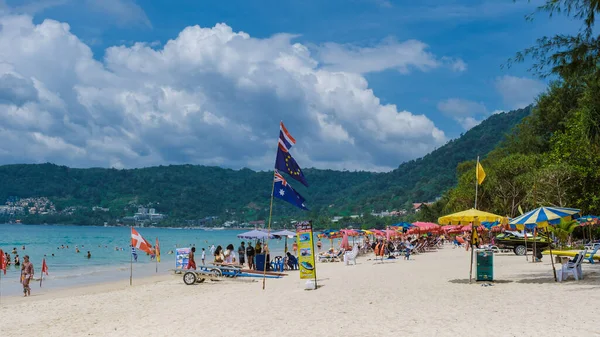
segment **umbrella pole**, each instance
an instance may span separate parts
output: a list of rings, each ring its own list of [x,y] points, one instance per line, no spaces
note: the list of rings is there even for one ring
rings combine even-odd
[[[470,284],[472,281],[472,273],[473,267],[474,251],[473,247],[472,240],[470,240],[471,251],[470,264],[469,282]]]
[[[548,229],[546,226],[546,233],[548,236],[548,237],[550,240],[549,248],[551,261],[553,270],[554,278],[555,282],[558,282],[557,277],[556,270],[553,257],[552,250],[552,241],[550,238],[550,232],[549,234]]]
[[[527,234],[526,229],[527,229],[525,225],[524,226],[524,231],[523,229],[525,241],[525,255],[526,261],[528,261],[527,250]]]

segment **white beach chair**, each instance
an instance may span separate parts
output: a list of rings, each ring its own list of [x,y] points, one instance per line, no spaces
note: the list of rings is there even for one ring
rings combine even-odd
[[[581,265],[583,260],[587,253],[587,249],[583,251],[580,251],[574,260],[570,261],[563,265],[561,269],[557,275],[558,281],[561,282],[567,279],[571,274],[577,281],[583,278],[583,274]]]
[[[352,262],[353,260],[353,264],[356,265],[356,258],[358,254],[359,250],[357,245],[354,245],[353,249],[350,251],[345,252],[344,257],[344,261],[345,265],[349,265],[351,260]]]

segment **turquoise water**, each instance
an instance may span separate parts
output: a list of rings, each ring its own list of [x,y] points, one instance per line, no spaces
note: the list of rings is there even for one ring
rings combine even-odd
[[[0,249],[10,253],[16,246],[21,262],[24,255],[29,255],[35,269],[35,277],[38,278],[41,273],[41,266],[44,255],[49,269],[49,275],[44,277],[43,289],[52,289],[111,281],[128,280],[130,272],[130,227],[103,227],[42,225],[0,224]],[[137,228],[138,232],[153,245],[158,236],[161,249],[161,261],[158,265],[158,274],[164,274],[175,268],[175,256],[167,253],[177,247],[188,247],[195,245],[197,252],[197,263],[199,263],[201,248],[205,248],[209,259],[211,245],[220,245],[224,248],[231,243],[237,249],[242,240],[236,237],[242,230],[208,231],[193,229]],[[19,283],[20,268],[10,265],[6,274],[1,276],[1,295],[18,295],[22,289]],[[138,252],[138,261],[133,263],[134,283],[136,277],[156,275],[156,264],[144,252]],[[273,256],[282,254],[284,250],[284,240],[269,240]],[[32,291],[39,291],[39,282],[33,282]],[[87,250],[92,254],[90,259],[86,258]],[[290,249],[293,240],[287,239]],[[75,246],[79,247],[80,253],[76,253]],[[60,249],[61,244],[70,248]],[[14,260],[14,253],[10,256]]]

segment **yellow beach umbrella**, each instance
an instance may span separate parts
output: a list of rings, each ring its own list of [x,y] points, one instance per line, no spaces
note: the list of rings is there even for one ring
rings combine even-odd
[[[495,222],[497,221],[503,224],[507,223],[507,218],[499,215],[474,209],[467,210],[451,214],[438,218],[438,223],[441,225],[453,225],[464,224],[471,222]]]
[[[452,225],[463,224],[471,222],[474,228],[482,222],[494,222],[498,221],[503,224],[507,222],[507,218],[495,214],[482,211],[475,209],[470,209],[468,210],[459,212],[448,215],[438,218],[438,223],[441,225]],[[469,277],[469,284],[472,280],[473,252],[473,248],[471,246],[471,257]],[[470,244],[473,245],[473,240],[476,240],[477,236],[477,230],[472,230],[472,236]]]

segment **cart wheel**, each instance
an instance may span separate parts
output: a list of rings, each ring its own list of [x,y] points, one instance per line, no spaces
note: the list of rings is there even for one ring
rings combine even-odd
[[[525,255],[526,251],[526,250],[525,246],[521,245],[519,245],[514,248],[514,253],[519,256],[521,256]]]
[[[223,275],[221,270],[214,268],[216,269],[211,269],[210,272],[214,277],[221,277]]]
[[[186,285],[192,285],[197,282],[197,277],[195,273],[193,272],[186,272],[183,276],[183,280]]]
[[[207,279],[204,278],[198,278],[197,283],[202,283]]]

